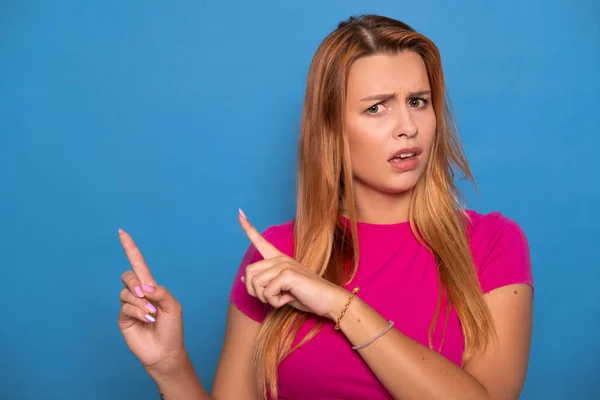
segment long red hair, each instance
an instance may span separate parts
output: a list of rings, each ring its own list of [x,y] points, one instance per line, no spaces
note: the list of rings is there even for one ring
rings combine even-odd
[[[461,322],[465,339],[465,360],[488,344],[493,330],[491,316],[485,304],[474,266],[466,234],[466,215],[460,203],[461,195],[454,182],[454,167],[458,168],[469,179],[473,181],[448,105],[440,55],[434,43],[402,22],[382,16],[366,15],[345,20],[321,43],[310,65],[301,123],[297,208],[294,232],[296,261],[336,284],[344,285],[355,275],[358,257],[356,206],[354,202],[351,165],[347,140],[344,134],[343,114],[349,70],[356,59],[376,54],[412,51],[421,56],[426,66],[432,92],[432,105],[436,113],[437,129],[428,166],[413,191],[410,208],[410,222],[413,232],[432,253],[437,264],[440,284],[440,299],[430,327],[429,342],[432,348],[432,337],[444,297],[448,307],[455,307]],[[308,316],[291,307],[271,310],[266,317],[257,340],[254,360],[257,382],[263,396],[277,397],[277,372],[279,363],[291,352],[293,339]],[[339,218],[342,205],[350,219],[350,229]],[[296,347],[301,346],[318,332],[318,324]]]

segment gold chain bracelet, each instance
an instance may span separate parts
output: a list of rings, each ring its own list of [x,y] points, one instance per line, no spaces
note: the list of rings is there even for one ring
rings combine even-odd
[[[335,331],[340,329],[340,323],[350,304],[353,299],[360,289],[358,286],[353,289],[347,302],[345,306],[341,312],[339,317],[337,319],[335,327]]]

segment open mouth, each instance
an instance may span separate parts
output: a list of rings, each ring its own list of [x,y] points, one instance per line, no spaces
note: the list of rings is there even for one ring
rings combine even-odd
[[[403,148],[392,154],[392,158],[391,158],[387,161],[390,161],[409,160],[413,159],[417,157],[422,153],[422,148],[416,146],[414,147]]]
[[[410,159],[416,157],[416,153],[414,152],[410,152],[406,153],[402,153],[397,155],[390,160],[397,160],[397,159],[401,160],[405,160]]]
[[[388,161],[393,168],[400,171],[408,171],[417,168],[419,161],[419,157],[423,150],[419,147],[412,147],[408,148],[401,149],[392,155],[392,157]]]

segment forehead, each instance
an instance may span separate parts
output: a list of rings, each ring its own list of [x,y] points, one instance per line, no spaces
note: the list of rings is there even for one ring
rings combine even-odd
[[[347,94],[349,99],[380,93],[402,92],[429,90],[429,81],[426,66],[421,56],[412,51],[403,51],[396,54],[379,54],[360,58],[353,63],[349,72]]]

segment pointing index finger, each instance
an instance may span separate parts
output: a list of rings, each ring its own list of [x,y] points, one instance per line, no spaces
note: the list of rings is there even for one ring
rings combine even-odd
[[[246,216],[240,208],[239,213],[239,221],[242,228],[251,242],[259,252],[265,259],[273,258],[281,255],[281,252],[273,245],[260,234],[248,220]]]
[[[147,284],[152,286],[156,286],[156,283],[139,249],[129,234],[121,229],[119,231],[119,237],[128,259],[134,272],[142,284]]]

